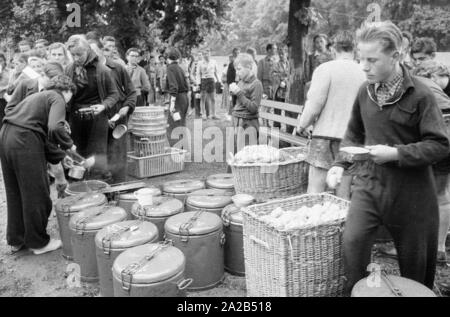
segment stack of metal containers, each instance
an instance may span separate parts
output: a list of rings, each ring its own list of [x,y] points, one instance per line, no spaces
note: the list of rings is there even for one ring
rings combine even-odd
[[[130,141],[132,152],[128,153],[129,171],[129,175],[138,178],[143,178],[167,174],[180,171],[184,169],[184,159],[185,151],[168,147],[167,132],[167,120],[165,116],[163,107],[149,106],[151,107],[137,107],[130,118],[129,125],[131,133],[130,136]]]
[[[135,156],[140,157],[144,157],[159,154],[163,154],[165,151],[167,123],[164,113],[164,108],[160,107],[137,107],[130,118],[131,142],[132,148]]]

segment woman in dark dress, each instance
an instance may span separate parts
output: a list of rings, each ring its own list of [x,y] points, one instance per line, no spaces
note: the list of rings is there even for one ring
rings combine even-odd
[[[68,131],[68,125],[65,119],[67,102],[71,99],[75,87],[69,77],[61,75],[53,78],[45,91],[33,94],[6,113],[0,133],[0,156],[7,197],[7,242],[11,247],[11,252],[15,253],[25,248],[30,248],[34,254],[40,254],[52,251],[61,247],[61,241],[50,238],[46,231],[49,216],[52,209],[52,205],[47,174],[47,162],[57,164],[63,160],[69,163],[70,159],[66,156],[65,149],[74,149],[72,140]]]

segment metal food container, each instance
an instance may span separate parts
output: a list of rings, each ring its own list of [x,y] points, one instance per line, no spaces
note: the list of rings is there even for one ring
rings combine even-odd
[[[222,213],[223,208],[232,203],[232,193],[226,190],[222,189],[203,189],[192,192],[188,195],[186,201],[186,211],[196,211],[201,210],[210,212],[214,213],[220,217]]]
[[[95,236],[100,230],[109,225],[120,222],[125,221],[127,217],[127,214],[125,210],[119,207],[107,205],[102,206],[92,207],[80,212],[71,217],[69,224],[70,229],[74,260],[80,267],[81,282],[94,282],[98,281],[98,273],[96,257]]]
[[[133,192],[130,193],[123,193],[119,195],[118,204],[118,206],[126,210],[129,215],[129,219],[133,219],[132,210],[133,205],[137,202],[137,199]],[[154,197],[162,195],[161,194],[161,190],[155,187],[145,187],[154,190],[154,194],[153,195]]]
[[[435,293],[425,286],[413,280],[398,276],[389,275],[376,269],[370,276],[359,281],[353,288],[351,293],[351,297],[436,297]]]
[[[117,223],[110,225],[104,228],[97,233],[95,238],[97,263],[100,282],[100,292],[103,297],[113,297],[114,293],[113,288],[112,269],[114,261],[122,252],[133,247],[155,242],[158,238],[158,230],[154,224],[148,222],[135,220]]]
[[[114,262],[112,271],[113,275],[114,297],[186,297],[186,288],[192,280],[185,279],[185,266],[186,262],[185,257],[181,251],[167,243],[160,243],[156,244],[147,244],[129,249],[119,255]]]
[[[367,149],[360,147],[341,147],[340,150],[339,155],[345,160],[349,162],[364,161],[369,160],[370,158],[370,151]]]
[[[214,189],[221,189],[226,190],[232,193],[233,194],[235,193],[234,186],[234,179],[232,174],[214,174],[216,175],[212,175],[207,178],[206,183],[207,188]]]
[[[241,209],[233,204],[224,208],[222,215],[222,218],[224,226],[224,231],[226,239],[224,250],[224,262],[225,270],[231,274],[239,276],[245,276],[245,264],[243,242],[243,214]]]
[[[77,182],[69,184],[65,192],[66,192],[67,195],[72,196],[85,193],[90,193],[94,192],[110,187],[107,183],[102,181],[96,180],[87,180],[85,181]]]
[[[188,290],[203,290],[212,288],[219,284],[223,280],[224,274],[224,252],[225,236],[223,232],[223,226],[220,217],[215,214],[208,212],[196,211],[198,212],[188,212],[176,215],[168,219],[165,225],[166,241],[172,242],[174,246],[181,250],[184,254],[186,258],[186,277],[193,280],[192,284],[188,287]]]
[[[69,171],[68,176],[74,179],[79,180],[83,179],[85,174],[86,170],[83,166],[79,166],[75,165],[73,167],[69,169]]]
[[[159,234],[158,241],[163,241],[165,231],[164,226],[166,222],[170,217],[180,213],[184,212],[184,206],[182,202],[175,198],[171,197],[160,196],[158,197],[154,197],[153,203],[152,205],[142,206],[138,203],[135,203],[132,208],[132,214],[135,219],[138,219],[151,222],[157,226]]]
[[[193,179],[189,180],[182,180],[172,181],[168,182],[163,185],[163,195],[170,196],[178,199],[184,203],[187,195],[192,192],[201,189],[205,189],[205,182],[201,180],[196,180]]]
[[[55,209],[57,218],[60,236],[62,241],[63,245],[62,249],[63,257],[69,260],[73,260],[73,254],[69,226],[70,217],[75,214],[85,209],[96,206],[100,206],[106,204],[107,202],[105,195],[96,193],[85,194],[81,194],[74,196],[69,196],[65,198],[58,200],[55,205]]]

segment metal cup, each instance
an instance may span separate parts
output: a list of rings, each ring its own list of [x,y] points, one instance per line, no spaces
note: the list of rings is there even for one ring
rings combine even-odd
[[[124,136],[128,129],[126,125],[122,124],[120,124],[116,126],[113,131],[112,134],[115,139],[119,139],[123,136]]]

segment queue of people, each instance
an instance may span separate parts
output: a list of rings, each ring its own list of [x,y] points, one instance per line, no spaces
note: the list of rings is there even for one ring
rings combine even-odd
[[[402,275],[432,288],[437,263],[447,264],[445,243],[450,224],[450,147],[448,131],[442,115],[450,113],[450,73],[448,68],[435,60],[436,46],[432,39],[412,37],[389,21],[363,25],[356,34],[348,31],[338,32],[330,42],[325,34],[313,37],[314,49],[305,62],[305,75],[308,83],[304,110],[298,118],[297,133],[310,139],[307,161],[310,165],[308,194],[336,190],[337,195],[351,201],[344,234],[344,256],[348,291],[365,275],[377,229],[384,225],[392,236],[395,248],[386,251],[398,258]],[[193,111],[198,119],[218,120],[215,105],[215,84],[222,81],[226,89],[224,106],[234,128],[237,149],[246,144],[237,144],[250,128],[257,137],[262,123],[259,117],[262,99],[286,102],[290,72],[287,48],[273,44],[266,45],[266,56],[258,62],[255,49],[249,48],[242,54],[239,48],[233,49],[226,71],[219,77],[217,64],[206,49],[186,61],[178,49],[172,47],[159,57],[147,54],[143,59],[139,49],[131,48],[126,51],[126,62],[119,57],[114,37],[99,38],[95,33],[71,36],[65,44],[36,40],[34,50],[29,42],[21,41],[13,58],[13,68],[8,70],[6,57],[0,54],[0,111],[3,118],[0,133],[0,156],[6,189],[8,214],[7,240],[14,253],[27,246],[37,255],[61,247],[60,241],[49,239],[46,227],[51,208],[49,189],[48,168],[54,176],[58,190],[63,192],[67,183],[63,169],[73,164],[66,151],[76,151],[84,157],[96,156],[95,164],[87,177],[115,183],[126,180],[126,161],[127,145],[124,139],[115,140],[111,132],[117,124],[126,123],[136,107],[154,104],[159,98],[168,108],[169,134],[176,127],[185,126],[188,114]],[[342,146],[364,146],[370,153],[370,160],[359,163],[345,161],[339,152]]]

